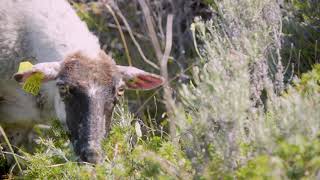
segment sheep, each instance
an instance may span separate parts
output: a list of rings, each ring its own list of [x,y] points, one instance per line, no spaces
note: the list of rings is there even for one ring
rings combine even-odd
[[[118,97],[122,94],[124,88],[146,90],[155,88],[163,84],[164,80],[161,76],[149,73],[134,67],[117,65],[111,57],[101,50],[98,38],[89,31],[85,23],[80,19],[67,1],[63,0],[0,0],[0,7],[0,123],[12,127],[30,127],[39,123],[45,123],[54,116],[66,124],[74,150],[81,160],[92,163],[100,163],[104,161],[101,142],[109,132],[112,113]],[[40,95],[33,96],[23,91],[18,82],[22,83],[37,73],[41,73],[43,77]],[[35,65],[29,70],[17,73],[19,63],[27,59]]]

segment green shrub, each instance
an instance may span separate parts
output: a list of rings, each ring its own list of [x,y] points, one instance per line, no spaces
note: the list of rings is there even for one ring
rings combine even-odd
[[[239,0],[206,0],[205,3],[211,5],[214,18],[206,22],[197,17],[191,28],[194,34],[196,49],[199,56],[192,70],[193,79],[190,83],[181,85],[178,89],[177,115],[174,120],[177,125],[178,143],[171,142],[163,130],[157,134],[153,126],[148,129],[147,125],[129,113],[127,103],[122,101],[115,109],[111,131],[103,143],[105,154],[105,163],[98,165],[94,165],[78,161],[72,150],[68,136],[58,122],[54,122],[49,130],[37,129],[39,136],[35,150],[32,154],[21,151],[20,161],[24,168],[21,177],[29,179],[193,179],[316,179],[320,169],[320,143],[319,139],[320,127],[320,65],[314,65],[312,70],[302,75],[290,84],[285,84],[290,78],[285,79],[284,75],[286,68],[282,66],[292,57],[280,52],[290,52],[292,47],[283,46],[283,36],[282,27],[287,35],[292,32],[287,32],[289,23],[282,26],[281,22],[287,23],[287,16],[282,17],[279,5],[276,0]],[[312,12],[307,12],[315,7],[310,5],[311,1],[289,1],[284,5],[290,5],[296,23],[300,24],[317,25],[318,20],[317,8]],[[315,47],[315,37],[311,36],[311,42],[302,53],[301,60],[311,59],[311,46]],[[154,123],[149,116],[146,121],[151,127]],[[99,28],[94,23],[88,25],[93,28]],[[82,14],[88,20],[95,20]],[[300,38],[290,37],[300,42]],[[1,160],[0,167],[4,166]]]
[[[125,106],[117,106],[114,115],[113,127],[108,137],[103,144],[106,160],[102,165],[94,165],[82,162],[78,162],[72,151],[71,145],[63,128],[55,121],[49,130],[39,131],[40,136],[37,142],[36,152],[33,155],[22,151],[22,157],[24,158],[23,165],[26,167],[22,174],[24,178],[31,179],[104,179],[107,177],[111,179],[127,178],[144,179],[152,178],[173,179],[184,177],[190,177],[193,173],[189,160],[186,158],[184,153],[179,146],[175,146],[170,142],[163,138],[156,136],[151,136],[146,139],[142,139],[136,136],[136,131],[131,124],[134,119]]]
[[[296,82],[296,88],[303,94],[308,94],[319,93],[320,91],[320,64],[316,64],[311,71],[306,73],[302,74],[301,80],[298,82]]]
[[[239,169],[236,176],[240,179],[257,179],[261,178],[266,179],[317,179],[317,176],[320,169],[319,157],[320,151],[320,144],[319,139],[315,139],[311,141],[307,138],[301,136],[297,136],[295,142],[288,143],[290,142],[280,141],[278,142],[278,146],[274,152],[270,155],[260,155],[251,160],[244,166]]]
[[[288,65],[290,70],[291,63],[294,63],[294,72],[288,70],[288,76],[292,73],[299,75],[311,69],[315,63],[319,63],[320,57],[319,58],[320,48],[319,44],[320,30],[320,5],[318,1],[310,0],[287,0],[283,5],[284,16],[283,19],[283,32],[285,36],[284,41],[285,41],[284,46],[285,47],[282,51],[285,58],[285,61]]]
[[[197,36],[199,51],[202,63],[193,69],[194,81],[187,85],[183,85],[180,91],[181,101],[181,112],[186,112],[186,116],[179,116],[178,123],[184,148],[193,165],[199,177],[235,178],[246,179],[267,179],[300,178],[305,172],[306,166],[300,166],[299,159],[290,159],[276,154],[280,150],[288,149],[291,154],[296,152],[292,149],[281,146],[287,143],[289,147],[294,147],[293,143],[300,135],[308,141],[315,141],[320,128],[319,124],[320,114],[318,110],[320,106],[319,93],[313,90],[319,88],[319,84],[315,82],[317,78],[317,65],[311,73],[302,76],[300,87],[307,91],[312,91],[306,97],[299,89],[285,84],[283,75],[285,69],[282,65],[281,48],[281,14],[279,14],[279,6],[273,1],[231,1],[215,1],[215,10],[218,14],[218,18],[208,22],[196,21],[192,28]],[[280,167],[278,172],[274,167]],[[262,103],[255,103],[261,99]],[[287,165],[287,161],[294,161]],[[284,89],[289,93],[284,93]]]

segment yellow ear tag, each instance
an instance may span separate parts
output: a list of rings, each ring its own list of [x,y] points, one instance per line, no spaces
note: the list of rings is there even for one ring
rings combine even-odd
[[[34,95],[35,96],[39,94],[37,93],[39,93],[42,81],[44,79],[44,75],[42,73],[38,72],[39,73],[36,73],[32,75],[28,78],[26,80],[23,85],[22,89],[26,92],[28,92]]]
[[[32,63],[31,63],[28,61],[24,61],[23,63],[22,61],[19,65],[18,73],[21,73],[32,69],[33,66]]]
[[[44,77],[43,73],[38,72],[36,73],[35,73],[26,79],[26,80],[23,85],[22,89],[26,92],[30,93],[35,96],[39,93],[42,81],[44,78]],[[32,69],[33,65],[28,61],[25,61],[20,63],[18,73],[21,73]]]

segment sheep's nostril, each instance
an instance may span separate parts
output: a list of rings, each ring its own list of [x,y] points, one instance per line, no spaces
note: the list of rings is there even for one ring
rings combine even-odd
[[[97,150],[90,148],[86,149],[81,153],[81,159],[84,161],[95,164],[100,163],[102,163],[102,157],[101,152],[100,154]]]
[[[18,74],[18,73],[13,76],[13,77],[17,82],[21,82],[23,78],[23,75],[22,74]]]

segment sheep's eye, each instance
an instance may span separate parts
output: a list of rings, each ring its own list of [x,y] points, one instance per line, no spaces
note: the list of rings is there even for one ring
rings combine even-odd
[[[117,94],[119,96],[123,96],[124,92],[124,87],[123,89],[122,87],[118,89]]]
[[[65,94],[68,93],[68,88],[69,90],[68,86],[64,85],[63,86],[59,86],[58,85],[59,91],[61,94]]]
[[[69,93],[69,86],[63,83],[59,82],[58,84],[57,82],[57,86],[61,95],[65,95]]]

